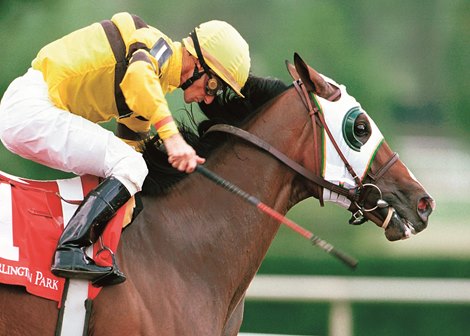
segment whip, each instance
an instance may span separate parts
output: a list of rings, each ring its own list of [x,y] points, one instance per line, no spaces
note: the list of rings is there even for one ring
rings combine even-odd
[[[320,248],[329,254],[337,258],[350,268],[355,269],[358,263],[358,261],[352,257],[338,250],[332,245],[284,216],[262,202],[257,198],[244,191],[234,184],[228,181],[211,171],[201,165],[197,165],[196,171],[213,182],[221,186],[225,189],[239,196],[247,202],[257,207],[261,211],[283,224],[304,237],[310,240],[313,245]]]

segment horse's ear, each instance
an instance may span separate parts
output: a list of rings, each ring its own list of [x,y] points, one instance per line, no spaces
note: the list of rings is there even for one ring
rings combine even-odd
[[[336,94],[339,89],[325,81],[321,75],[311,67],[306,64],[300,56],[296,53],[294,53],[294,61],[295,67],[302,81],[305,85],[308,91],[313,92],[319,96],[326,99],[330,99],[331,96],[337,98],[337,94]]]
[[[285,60],[286,67],[289,73],[293,80],[298,80],[300,77],[294,65],[292,64],[287,60]]]

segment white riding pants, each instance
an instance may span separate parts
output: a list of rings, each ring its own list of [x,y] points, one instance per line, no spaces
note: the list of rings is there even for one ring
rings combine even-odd
[[[132,195],[141,190],[143,182],[148,172],[146,164],[141,154],[118,138],[111,132],[92,122],[68,111],[57,108],[49,99],[47,86],[40,71],[29,69],[25,75],[14,80],[7,89],[0,103],[0,141],[11,151],[25,158],[53,168],[79,175],[90,174],[101,177],[115,176],[125,186]]]

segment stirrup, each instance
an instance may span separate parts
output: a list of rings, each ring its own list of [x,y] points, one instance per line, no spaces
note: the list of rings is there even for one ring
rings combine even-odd
[[[116,285],[122,283],[126,281],[126,277],[118,268],[113,266],[112,270],[108,273],[92,281],[92,285],[95,287],[100,287]]]
[[[101,249],[97,252],[95,257],[102,253],[102,252],[106,251],[111,254],[112,262],[113,266],[110,272],[93,280],[91,284],[95,287],[99,287],[115,285],[119,284],[126,281],[126,277],[122,271],[120,271],[117,265],[114,252],[108,247],[103,244],[102,238],[100,235],[100,241]]]

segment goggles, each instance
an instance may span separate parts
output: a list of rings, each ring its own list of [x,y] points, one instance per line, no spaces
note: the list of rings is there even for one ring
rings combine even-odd
[[[207,74],[208,80],[205,86],[205,93],[210,96],[214,96],[218,95],[222,93],[224,89],[224,82],[213,73],[208,66],[205,61],[200,48],[198,39],[195,31],[190,33],[190,37],[193,39],[194,45],[198,59],[204,70],[203,71],[199,71],[196,64],[194,70],[192,77],[187,80],[182,84],[181,89],[186,90],[190,86],[197,80],[203,76],[203,74]]]
[[[221,79],[220,79],[216,76],[212,74],[208,73],[208,79],[205,86],[205,93],[210,96],[214,96],[222,94],[224,90],[224,84]]]
[[[192,77],[182,84],[182,89],[185,90],[190,86],[197,80],[201,78],[205,74],[207,73],[208,79],[205,85],[205,91],[206,95],[213,96],[219,95],[219,94],[223,93],[224,85],[223,81],[210,71],[202,70],[204,71],[199,71],[196,64],[194,70]]]

